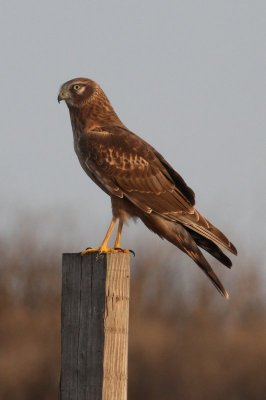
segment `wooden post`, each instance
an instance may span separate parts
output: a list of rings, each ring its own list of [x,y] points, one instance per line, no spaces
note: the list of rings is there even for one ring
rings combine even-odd
[[[62,286],[62,317],[61,340],[61,365],[60,400],[127,400],[128,344],[129,294],[130,272],[130,255],[125,253],[107,254],[92,253],[83,257],[79,254],[63,254]]]

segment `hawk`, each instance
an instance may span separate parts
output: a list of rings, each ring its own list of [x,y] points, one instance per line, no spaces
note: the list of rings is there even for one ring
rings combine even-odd
[[[223,252],[219,246],[236,255],[237,250],[224,234],[213,225],[195,209],[195,194],[182,178],[159,152],[141,138],[132,132],[122,123],[102,89],[95,81],[85,78],[77,78],[64,83],[61,87],[58,97],[58,101],[64,100],[68,107],[73,131],[75,151],[82,167],[92,180],[105,192],[111,197],[112,210],[113,218],[100,248],[88,248],[80,253],[84,255],[92,251],[109,252],[123,251],[120,246],[123,223],[129,218],[140,219],[152,231],[162,238],[166,239],[192,258],[208,277],[222,295],[228,298],[228,294],[199,248],[205,250],[227,267],[231,267],[231,261]],[[117,220],[119,221],[114,247],[109,249],[108,243]]]

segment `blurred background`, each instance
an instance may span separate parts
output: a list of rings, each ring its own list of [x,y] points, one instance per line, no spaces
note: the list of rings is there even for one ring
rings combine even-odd
[[[228,235],[239,251],[239,257],[232,257],[234,266],[230,271],[209,259],[230,293],[230,302],[222,299],[199,269],[187,258],[170,245],[160,240],[138,223],[130,223],[125,230],[122,245],[135,250],[136,256],[132,263],[129,372],[129,400],[218,399],[264,399],[266,388],[265,369],[266,365],[265,214],[266,187],[265,182],[266,72],[266,5],[264,1],[140,1],[56,1],[36,2],[29,0],[22,2],[1,0],[0,7],[1,74],[0,165],[1,196],[0,201],[0,399],[23,400],[57,400],[60,365],[60,319],[61,253],[77,251],[100,243],[111,216],[110,201],[89,179],[80,167],[73,150],[71,128],[67,108],[56,101],[59,88],[63,82],[77,76],[89,77],[99,82],[125,124],[159,150],[195,191],[198,209]]]

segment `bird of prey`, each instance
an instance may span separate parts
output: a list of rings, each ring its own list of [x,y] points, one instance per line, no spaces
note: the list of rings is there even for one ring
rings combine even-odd
[[[85,78],[76,78],[65,83],[61,86],[57,101],[64,100],[68,107],[73,131],[75,151],[82,167],[92,180],[105,192],[111,197],[112,210],[113,218],[100,248],[89,248],[80,253],[84,255],[92,251],[109,252],[123,251],[120,246],[122,227],[127,218],[139,218],[152,231],[161,237],[166,239],[192,258],[208,277],[222,295],[228,298],[228,294],[199,248],[200,247],[209,253],[227,267],[231,267],[231,261],[223,252],[219,246],[236,255],[237,251],[228,238],[195,209],[195,196],[193,191],[159,152],[141,138],[132,132],[122,123],[102,89],[95,81]],[[114,247],[109,249],[108,243],[117,220],[119,221]]]

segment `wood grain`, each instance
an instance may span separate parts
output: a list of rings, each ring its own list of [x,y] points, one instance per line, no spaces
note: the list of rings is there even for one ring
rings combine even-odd
[[[121,253],[108,255],[96,253],[92,253],[83,257],[79,254],[63,254],[62,281],[62,300],[61,356],[60,400],[127,400],[127,373],[129,304],[130,258],[128,254]]]
[[[129,266],[130,256],[127,254],[120,254],[109,254],[107,263],[106,288],[106,298],[104,322],[104,333],[105,337],[104,348],[104,365],[103,388],[102,400],[127,400],[128,362],[128,337],[129,315],[130,270]]]

